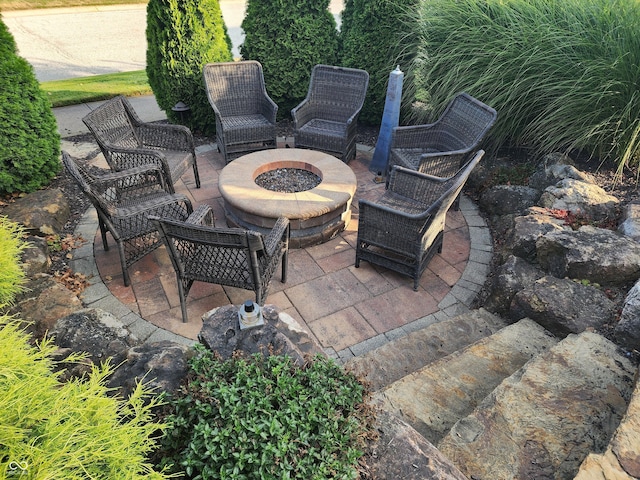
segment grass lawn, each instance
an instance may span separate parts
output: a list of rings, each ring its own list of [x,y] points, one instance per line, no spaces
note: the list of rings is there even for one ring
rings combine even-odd
[[[148,0],[0,0],[0,10],[3,11],[26,10],[30,9],[51,8],[82,6],[110,5],[125,4],[146,4]]]
[[[120,94],[127,96],[149,95],[153,93],[149,85],[145,70],[100,75],[47,82],[41,83],[41,87],[46,93],[51,102],[53,107],[58,107],[108,99]]]

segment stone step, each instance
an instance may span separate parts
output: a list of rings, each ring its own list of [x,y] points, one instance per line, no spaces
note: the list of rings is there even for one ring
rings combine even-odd
[[[586,332],[577,335],[570,335],[546,352],[534,358],[521,369],[505,380],[480,404],[472,414],[460,420],[438,444],[439,450],[453,462],[465,475],[476,480],[563,479],[574,479],[583,460],[589,453],[604,451],[625,412],[633,391],[635,369],[629,359],[618,351],[616,345],[598,334]]]
[[[432,443],[436,444],[450,429],[457,421],[473,412],[474,408],[504,380],[519,369],[532,358],[550,348],[559,340],[531,319],[523,319],[515,324],[507,326],[499,331],[420,369],[374,394],[374,403],[385,410],[396,414]]]
[[[498,331],[506,326],[507,322],[499,317],[483,309],[478,309],[428,326],[403,337],[394,340],[363,355],[354,358],[345,363],[345,367],[369,382],[372,391],[377,391],[432,362],[433,362]]]

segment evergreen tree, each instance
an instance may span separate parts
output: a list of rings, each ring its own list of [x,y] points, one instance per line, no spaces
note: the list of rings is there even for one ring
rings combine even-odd
[[[215,118],[207,98],[203,80],[203,68],[206,63],[232,61],[231,42],[221,12],[218,0],[149,0],[147,7],[147,65],[146,70],[150,85],[160,106],[166,113],[168,118],[177,123],[182,120],[180,115],[171,110],[180,100],[190,107],[190,113],[184,121],[193,129],[210,134],[215,131]]]
[[[346,0],[340,33],[340,62],[344,66],[366,70],[370,76],[369,87],[359,121],[373,125],[379,125],[382,119],[388,81],[390,72],[400,65],[401,70],[406,71],[411,59],[415,54],[415,36],[406,27],[413,22],[407,22],[407,19],[415,18],[415,10],[419,0]]]
[[[31,192],[47,185],[60,169],[60,139],[55,118],[49,100],[41,89],[31,65],[24,59],[18,56],[15,41],[4,22],[0,20],[0,193]]]
[[[289,116],[291,111],[307,94],[312,67],[317,64],[335,65],[337,60],[338,37],[335,19],[329,10],[329,0],[307,0],[303,2],[294,0],[248,0],[245,17],[242,23],[245,39],[240,51],[243,59],[258,60],[263,66],[266,88],[270,97],[279,105],[278,116],[284,118]]]

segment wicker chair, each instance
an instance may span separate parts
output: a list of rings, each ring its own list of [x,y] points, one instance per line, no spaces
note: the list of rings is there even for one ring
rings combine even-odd
[[[461,191],[470,173],[484,155],[484,151],[479,150],[473,158],[452,177],[446,179],[435,177],[397,166],[392,170],[389,187],[376,202],[359,200],[359,219],[355,266],[358,268],[361,260],[387,268],[411,277],[414,281],[413,289],[417,290],[421,275],[435,253],[441,253],[446,216],[448,210]]]
[[[149,164],[117,172],[112,172],[105,170],[101,173],[95,173],[79,165],[68,153],[63,151],[62,160],[67,170],[90,200],[97,212],[104,250],[109,250],[106,232],[110,232],[118,247],[125,287],[130,284],[130,278],[127,270],[129,266],[161,245],[155,226],[148,220],[147,215],[157,215],[184,220],[193,210],[191,203],[184,195],[172,193],[162,168],[156,165]]]
[[[276,116],[278,107],[268,95],[266,91],[262,67],[258,61],[250,61],[210,63],[204,66],[203,75],[209,102],[214,111],[216,120],[216,138],[219,151],[223,154],[226,163],[247,152],[271,148],[276,148]]]
[[[170,188],[174,191],[174,184],[191,166],[195,179],[196,187],[201,187],[197,164],[194,141],[190,130],[186,127],[179,125],[148,123],[142,122],[125,96],[118,96],[107,101],[93,110],[83,118],[83,122],[93,134],[111,169],[115,171],[124,170],[148,163],[161,165],[171,180]]]
[[[281,260],[281,281],[286,283],[289,239],[289,220],[284,217],[279,218],[268,235],[264,236],[258,232],[236,228],[215,228],[212,209],[207,205],[201,205],[185,222],[159,217],[150,217],[156,224],[170,255],[176,274],[182,313],[183,322],[187,322],[186,298],[194,281],[199,281],[236,287],[254,291],[257,303],[263,305],[267,296],[268,286]]]
[[[306,148],[324,151],[337,156],[347,163],[355,156],[357,119],[363,105],[370,77],[366,71],[357,69],[324,65],[317,65],[313,68],[306,98],[291,112],[294,124],[294,139],[296,148]]]
[[[391,142],[388,173],[396,165],[431,175],[446,178],[453,176],[477,149],[482,140],[496,120],[498,113],[493,109],[464,92],[456,95],[436,122],[431,124],[412,126],[397,127],[393,130]],[[387,187],[389,180],[387,176]]]

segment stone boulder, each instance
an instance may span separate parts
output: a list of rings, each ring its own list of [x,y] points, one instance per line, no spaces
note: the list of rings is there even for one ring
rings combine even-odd
[[[603,292],[593,286],[586,286],[568,279],[560,279],[550,276],[545,276],[523,289],[514,296],[509,313],[512,320],[516,321],[526,317],[535,321],[555,335],[563,337],[571,333],[579,333],[593,329],[597,329],[610,322],[616,317],[616,306]]]
[[[529,210],[529,214],[516,217],[512,227],[507,235],[503,249],[503,255],[507,252],[532,262],[536,262],[536,241],[542,236],[552,231],[565,230],[570,229],[562,220],[553,217],[547,214],[544,209],[534,207]]]
[[[70,206],[64,194],[61,190],[57,189],[47,189],[34,192],[17,199],[14,203],[10,204],[3,209],[3,215],[5,215],[10,219],[23,225],[28,233],[41,236],[60,234],[70,217]]]
[[[112,374],[109,381],[109,387],[118,388],[125,399],[134,390],[137,384],[141,382],[153,389],[155,395],[164,392],[173,393],[178,389],[188,370],[188,360],[194,353],[193,349],[185,345],[167,341],[147,343],[130,348],[126,352],[124,361]]]
[[[552,186],[565,179],[570,179],[582,181],[587,183],[596,184],[595,179],[587,173],[579,171],[574,165],[572,160],[567,155],[559,153],[552,153],[545,156],[542,161],[542,168],[538,169],[529,179],[529,186],[543,192],[547,187]]]
[[[544,272],[522,258],[513,255],[508,258],[506,262],[500,266],[492,280],[492,287],[490,295],[486,300],[484,306],[489,311],[503,315],[508,313],[513,297],[520,291],[534,283],[537,280],[545,276]]]
[[[377,414],[375,427],[380,436],[365,451],[365,475],[361,478],[380,479],[433,480],[468,480],[461,472],[429,442],[406,423],[389,413],[382,411]]]
[[[16,297],[14,305],[10,308],[10,313],[16,315],[25,325],[27,331],[31,333],[37,338],[42,338],[47,332],[51,330],[59,319],[82,309],[82,304],[75,294],[48,274],[41,273],[30,278],[25,290]]]
[[[631,288],[627,294],[620,318],[615,328],[614,333],[616,342],[626,348],[640,351],[640,282],[636,282],[636,284]]]
[[[136,336],[131,333],[120,320],[110,313],[100,309],[81,309],[69,315],[62,317],[56,323],[51,333],[57,346],[61,348],[69,349],[74,352],[86,352],[90,360],[95,364],[99,364],[113,357],[113,365],[119,364],[126,351],[140,343]]]
[[[51,259],[49,255],[49,247],[45,238],[34,236],[30,236],[26,238],[26,243],[28,244],[28,248],[24,249],[21,256],[21,260],[24,272],[27,278],[30,278],[40,273],[47,273],[51,265]]]
[[[620,203],[617,198],[609,194],[602,188],[594,184],[569,178],[562,180],[553,186],[547,187],[540,197],[539,205],[546,208],[569,211],[577,215],[580,214],[591,220],[599,221],[609,218],[615,218],[617,214],[616,210]]]
[[[552,275],[560,278],[567,277],[605,285],[626,285],[636,281],[640,276],[640,244],[614,231],[588,226],[582,226],[578,231],[568,230],[553,230],[540,237],[536,242],[537,259],[541,267]]]
[[[482,209],[488,214],[492,216],[500,216],[514,213],[519,214],[523,214],[530,207],[535,205],[540,196],[540,192],[529,187],[516,185],[498,185],[484,192],[479,199],[479,203]]]
[[[625,415],[617,429],[606,451],[601,454],[593,453],[588,456],[582,464],[575,480],[600,480],[604,479],[631,480],[640,478],[640,429],[640,386],[637,385],[631,399]]]
[[[198,336],[199,341],[210,350],[217,353],[225,360],[240,352],[248,356],[257,353],[268,355],[272,353],[290,356],[293,361],[301,365],[305,363],[305,357],[309,355],[324,354],[323,350],[307,332],[290,316],[271,305],[265,305],[262,310],[264,321],[264,325],[242,330],[239,326],[238,317],[238,308],[232,304],[212,310],[203,316],[203,326]]]
[[[629,203],[623,210],[620,224],[617,230],[624,235],[629,237],[638,242],[640,242],[640,203]]]

